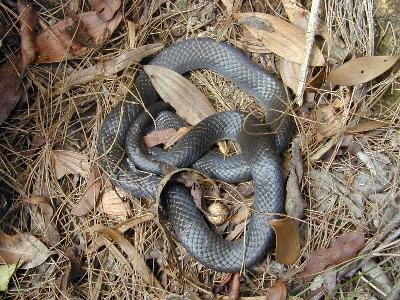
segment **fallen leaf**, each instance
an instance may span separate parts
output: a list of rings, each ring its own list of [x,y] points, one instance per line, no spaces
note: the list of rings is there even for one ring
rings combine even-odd
[[[71,17],[64,19],[49,27],[38,36],[35,39],[36,58],[35,63],[50,63],[83,56],[91,49],[101,46],[111,35],[121,20],[123,15],[117,14],[112,20],[105,22],[94,11],[90,11]]]
[[[74,86],[83,84],[100,78],[101,79],[115,74],[125,69],[131,65],[137,63],[145,57],[153,54],[157,52],[162,49],[163,45],[159,43],[147,45],[134,49],[130,50],[111,59],[107,61],[98,63],[97,65],[81,70],[75,71],[70,75],[66,77],[63,81],[56,85],[55,90],[55,94],[59,94],[65,91]]]
[[[0,265],[0,290],[1,292],[5,292],[7,290],[9,282],[12,276],[15,272],[20,266],[23,262],[24,261],[20,261],[15,263],[7,265]]]
[[[329,266],[335,266],[353,258],[362,247],[364,244],[365,236],[361,228],[358,228],[357,231],[353,231],[343,235],[339,237],[333,242],[329,248],[321,248],[314,251],[310,253],[309,259],[305,266],[303,271],[297,274],[297,277],[302,278],[306,281],[310,281],[319,273],[325,270]]]
[[[76,246],[72,246],[67,248],[64,252],[65,257],[67,257],[69,261],[69,264],[61,276],[60,281],[60,295],[58,299],[70,299],[67,297],[68,293],[68,283],[76,277],[81,277],[85,271],[80,265],[79,259],[81,252]]]
[[[49,245],[53,246],[57,245],[60,241],[60,235],[56,228],[55,224],[52,222],[53,218],[54,212],[53,208],[49,199],[41,196],[35,196],[24,199],[23,202],[29,204],[31,219],[31,233],[40,238]]]
[[[42,264],[50,255],[51,253],[45,245],[34,236],[26,233],[21,233],[11,236],[6,234],[0,230],[0,264],[12,264],[22,260],[23,264],[19,267],[22,269],[30,269]]]
[[[59,179],[68,174],[79,175],[83,177],[87,174],[89,167],[89,161],[88,157],[82,154],[73,151],[63,150],[52,150],[52,156],[53,164],[56,178]]]
[[[120,234],[115,230],[100,224],[91,227],[86,230],[88,232],[98,232],[102,234],[109,240],[118,244],[122,251],[128,255],[130,263],[135,270],[142,279],[147,283],[156,288],[163,289],[163,288],[152,272],[150,270],[143,258],[132,244]]]
[[[157,145],[166,144],[177,132],[177,130],[173,128],[165,128],[167,129],[153,131],[145,135],[143,139],[146,146],[146,147],[151,148]]]
[[[230,280],[230,285],[228,297],[228,300],[239,300],[240,298],[240,272],[237,272],[233,274]]]
[[[269,288],[265,296],[265,299],[272,300],[285,300],[287,295],[287,291],[285,283],[282,280],[278,279],[277,279],[273,285]]]
[[[232,15],[232,13],[238,10],[242,4],[243,1],[241,0],[221,0],[221,1],[224,5],[228,14],[228,15]]]
[[[209,116],[214,114],[216,112],[214,108],[203,93],[193,84],[181,75],[167,68],[154,65],[147,65],[143,67],[150,79],[153,85],[163,100],[171,105],[175,109],[177,114],[189,124],[194,125]]]
[[[303,160],[299,143],[299,138],[297,137],[292,140],[291,153],[291,158],[289,164],[289,174],[286,186],[286,191],[285,210],[288,215],[289,216],[300,219],[303,215],[306,205],[301,190],[301,183],[303,175]]]
[[[72,214],[76,216],[83,216],[92,211],[95,206],[102,187],[102,180],[100,172],[98,167],[99,166],[95,165],[91,168],[87,182],[86,188],[80,200],[73,209]]]
[[[90,5],[96,12],[103,21],[108,21],[112,19],[121,5],[122,0],[90,0]]]
[[[111,216],[118,217],[122,216],[123,217],[124,217],[128,216],[128,208],[126,204],[127,203],[124,203],[119,195],[116,191],[116,190],[112,188],[111,184],[107,184],[106,187],[101,199],[101,205],[103,212]]]
[[[305,31],[277,17],[268,14],[258,13],[235,13],[234,16],[237,21],[245,26],[257,39],[261,40],[266,47],[283,58],[301,64],[303,62],[306,44],[305,43]],[[313,66],[321,66],[325,64],[324,58],[318,47],[314,45],[311,55],[309,64]]]
[[[18,10],[20,15],[21,31],[21,59],[20,63],[21,63],[20,71],[24,70],[35,58],[35,51],[33,33],[35,29],[36,25],[38,21],[38,17],[35,11],[27,4],[25,0],[18,0]]]
[[[324,107],[315,110],[315,114],[316,128],[317,131],[315,137],[317,143],[325,138],[330,137],[336,134],[341,130],[342,126],[342,119],[340,114],[335,110],[339,108],[343,108],[343,103],[339,102],[334,102]]]
[[[323,37],[330,47],[329,55],[341,60],[345,58],[349,52],[349,51],[344,44],[338,37],[334,36],[332,38],[332,34],[324,21],[318,18],[316,30],[315,34]],[[304,30],[306,30],[309,22],[310,12],[302,6],[295,0],[282,0],[283,5],[290,22],[295,25]]]
[[[349,128],[346,131],[349,133],[360,133],[374,130],[386,127],[388,124],[384,122],[376,120],[367,120]]]
[[[346,86],[354,85],[367,82],[377,77],[392,67],[396,63],[400,56],[369,56],[356,58],[349,61],[345,63],[330,73],[325,79],[333,83],[339,85]]]
[[[8,60],[0,66],[0,124],[5,121],[20,99],[23,95],[24,91],[23,87],[21,83],[22,76],[28,64],[33,61],[35,54],[32,44],[33,34],[37,21],[37,16],[35,11],[31,7],[27,5],[25,1],[19,0],[17,5],[20,17],[21,43],[21,53],[14,58]]]
[[[168,1],[166,0],[151,0],[149,4],[145,5],[144,4],[144,9],[141,18],[141,22],[142,24],[146,22],[154,13],[156,10],[160,8],[160,6],[166,2]]]
[[[296,263],[300,256],[300,235],[298,226],[295,220],[291,218],[285,218],[278,220],[274,220],[270,222],[275,232],[276,236],[276,258],[279,263],[286,264],[290,265]]]
[[[281,76],[283,83],[287,86],[295,93],[297,92],[301,71],[300,73],[301,65],[292,61],[285,59],[280,59],[278,62],[277,66],[279,73]]]

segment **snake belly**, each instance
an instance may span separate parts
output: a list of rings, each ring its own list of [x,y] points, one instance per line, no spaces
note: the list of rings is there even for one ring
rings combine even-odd
[[[282,213],[284,198],[284,184],[280,154],[289,144],[293,130],[293,120],[285,113],[287,109],[286,96],[281,82],[251,61],[244,53],[225,43],[206,38],[195,38],[173,44],[151,60],[150,64],[167,67],[181,74],[197,69],[211,69],[253,95],[264,110],[269,129],[275,134],[262,135],[254,121],[250,121],[252,132],[243,129],[248,119],[243,113],[234,111],[219,113],[209,117],[199,123],[169,152],[155,156],[150,154],[140,139],[130,143],[126,143],[127,136],[142,133],[143,103],[147,111],[156,114],[161,110],[157,103],[158,95],[146,74],[142,71],[136,79],[135,86],[141,101],[130,96],[111,111],[106,117],[100,130],[97,148],[101,167],[108,175],[114,184],[138,197],[154,198],[161,179],[157,168],[159,162],[172,163],[180,167],[197,166],[196,160],[208,150],[217,139],[234,138],[239,142],[242,152],[241,162],[247,164],[245,170],[249,171],[254,185],[254,197],[251,220],[243,237],[236,241],[227,241],[210,230],[200,212],[195,205],[189,191],[179,183],[170,181],[164,189],[160,199],[167,216],[180,242],[193,257],[209,268],[223,272],[234,272],[254,264],[266,255],[274,241],[274,233],[269,223],[274,213]],[[209,169],[226,170],[228,173],[231,168],[223,166],[223,160],[217,159],[215,155],[206,154],[199,161],[203,160],[199,167],[203,171],[213,174]],[[132,160],[126,157],[129,150]]]

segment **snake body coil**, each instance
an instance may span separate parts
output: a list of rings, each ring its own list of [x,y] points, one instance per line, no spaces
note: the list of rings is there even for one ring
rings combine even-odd
[[[283,210],[284,185],[279,154],[287,147],[293,131],[292,120],[284,114],[286,107],[285,101],[286,97],[282,85],[276,78],[253,63],[241,52],[225,43],[220,43],[208,38],[198,38],[182,41],[169,47],[152,60],[150,64],[167,67],[182,74],[195,69],[207,68],[213,70],[247,91],[254,96],[264,109],[269,128],[274,134],[259,134],[254,118],[247,118],[243,113],[234,111],[218,113],[204,120],[192,128],[191,132],[180,141],[170,152],[153,154],[145,148],[140,138],[149,122],[149,116],[143,113],[143,107],[131,98],[116,106],[107,116],[100,131],[98,142],[98,150],[101,166],[115,184],[138,197],[154,197],[161,178],[158,174],[163,163],[173,164],[182,167],[193,165],[212,175],[223,173],[227,180],[233,182],[247,178],[249,174],[253,180],[255,192],[252,217],[247,230],[243,238],[233,242],[225,240],[211,231],[194,203],[189,191],[179,183],[171,182],[165,187],[161,196],[162,204],[178,238],[191,255],[206,266],[219,271],[236,272],[244,266],[250,266],[262,258],[273,244],[274,234],[268,222],[272,213],[279,213]],[[165,104],[156,104],[158,96],[146,74],[142,71],[137,78],[135,86],[148,112],[156,114],[165,108]],[[198,160],[218,139],[234,138],[239,142],[243,155],[229,160],[227,168],[218,155],[208,153]],[[129,144],[125,141],[127,134],[133,139]],[[253,131],[249,132],[243,128],[247,126]],[[128,150],[130,160],[125,156]]]

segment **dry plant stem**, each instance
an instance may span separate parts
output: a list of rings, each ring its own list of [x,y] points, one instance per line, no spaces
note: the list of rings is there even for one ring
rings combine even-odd
[[[314,38],[316,29],[318,22],[318,13],[320,5],[320,0],[313,0],[311,8],[310,15],[305,38],[306,38],[306,46],[305,53],[302,65],[301,65],[299,82],[296,95],[297,95],[296,102],[298,106],[301,106],[303,102],[303,97],[302,97],[305,87],[309,62],[312,51],[312,49],[314,42]]]

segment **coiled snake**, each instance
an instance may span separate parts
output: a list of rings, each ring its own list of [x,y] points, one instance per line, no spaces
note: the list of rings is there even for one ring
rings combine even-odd
[[[233,183],[251,177],[254,185],[254,200],[251,220],[242,239],[235,241],[227,241],[210,230],[200,212],[196,207],[189,191],[181,183],[171,182],[165,187],[161,196],[162,204],[178,238],[190,254],[203,264],[215,270],[226,272],[236,272],[244,266],[250,266],[260,260],[267,252],[274,242],[274,233],[268,222],[274,214],[282,212],[284,199],[284,185],[280,154],[288,145],[293,131],[292,119],[286,114],[286,95],[280,81],[252,62],[242,52],[227,44],[207,38],[197,38],[183,41],[172,45],[151,60],[150,64],[167,67],[182,74],[195,69],[207,68],[212,70],[231,81],[254,96],[264,109],[269,129],[275,134],[263,134],[255,119],[237,111],[217,113],[194,126],[191,131],[168,152],[158,150],[153,152],[146,149],[141,138],[146,129],[152,122],[149,113],[156,115],[168,106],[162,102],[157,102],[158,96],[147,75],[142,71],[138,76],[134,85],[146,108],[143,114],[143,106],[130,96],[108,114],[101,128],[98,141],[98,152],[101,166],[111,179],[114,184],[138,197],[154,197],[161,177],[162,168],[166,163],[181,167],[193,166],[213,176],[223,173],[222,178]],[[240,144],[242,154],[225,160],[215,153],[208,153],[198,160],[217,140],[235,138]],[[125,140],[128,135],[131,140],[128,144]],[[128,159],[126,149],[129,153]]]

